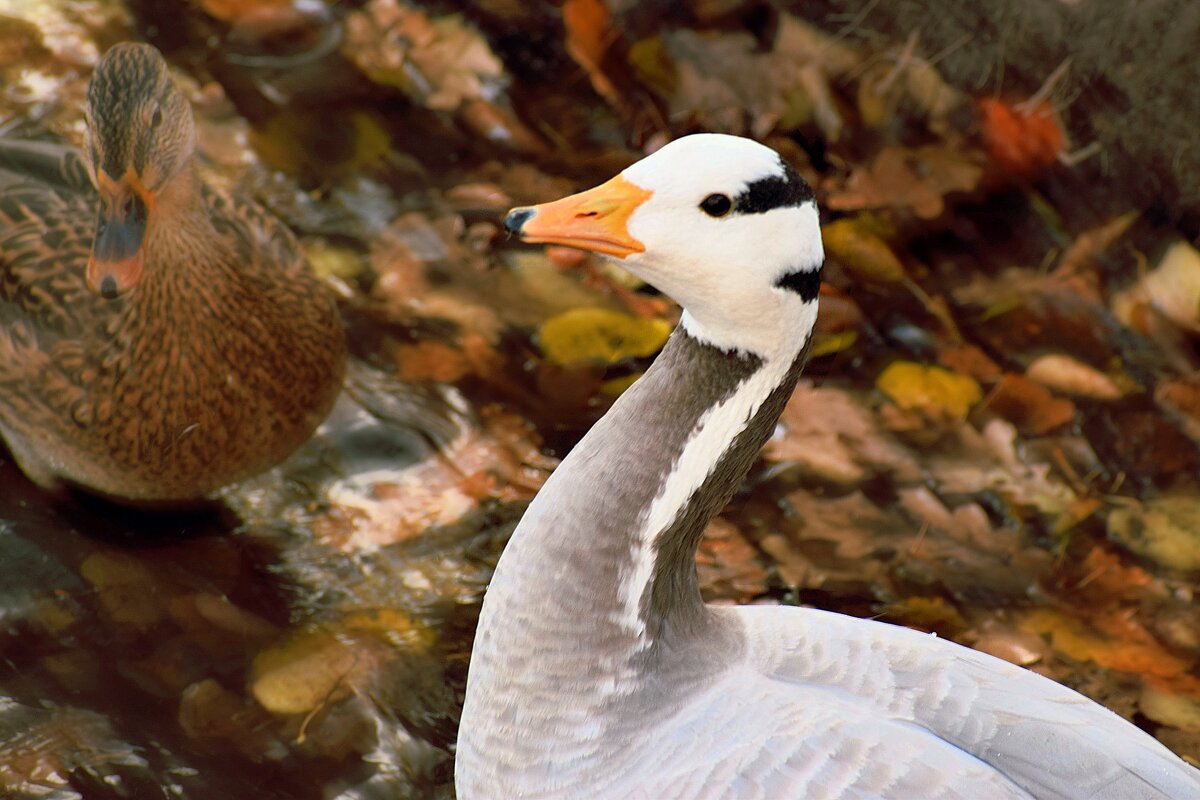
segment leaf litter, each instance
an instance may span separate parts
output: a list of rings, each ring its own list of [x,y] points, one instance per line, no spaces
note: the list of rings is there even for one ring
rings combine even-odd
[[[888,45],[782,11],[750,13],[740,4],[690,3],[691,17],[599,0],[570,0],[560,8],[489,0],[456,10],[385,0],[357,5],[205,1],[177,18],[180,42],[160,41],[196,101],[199,142],[213,180],[250,192],[298,231],[313,267],[339,293],[357,356],[376,372],[288,465],[225,492],[220,521],[123,521],[87,508],[63,518],[2,464],[19,491],[0,503],[0,546],[12,560],[31,547],[43,566],[6,582],[4,640],[13,659],[0,674],[0,789],[84,797],[69,786],[176,786],[181,798],[253,794],[269,768],[281,795],[451,797],[454,728],[479,599],[508,533],[559,459],[647,365],[678,316],[678,308],[626,275],[569,250],[517,246],[501,230],[507,207],[552,199],[605,178],[671,137],[703,128],[756,136],[779,149],[814,186],[823,209],[828,260],[813,361],[741,495],[708,529],[698,557],[702,593],[710,602],[805,603],[938,632],[1075,686],[1143,724],[1184,757],[1200,759],[1200,625],[1195,620],[1200,390],[1195,380],[1198,266],[1193,234],[1132,209],[1081,202],[1058,112],[1045,98],[977,95],[951,84],[914,33]],[[0,5],[0,119],[79,141],[81,92],[101,42],[152,31],[153,11],[99,1],[73,17],[50,4]],[[128,703],[163,706],[150,727],[128,724]],[[199,781],[197,753],[224,759],[221,777]]]

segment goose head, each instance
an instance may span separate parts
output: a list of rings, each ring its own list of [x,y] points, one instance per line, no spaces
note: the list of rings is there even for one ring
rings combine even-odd
[[[101,200],[93,250],[86,270],[90,289],[109,299],[135,286],[142,275],[146,237],[155,220],[155,205],[172,181],[191,161],[196,143],[193,116],[188,102],[172,81],[165,60],[156,48],[142,43],[122,43],[111,48],[97,65],[87,91],[86,115],[88,130],[85,157]]]
[[[811,188],[774,150],[746,138],[716,134],[696,134],[673,141],[602,185],[550,203],[511,210],[505,227],[529,242],[569,245],[608,256],[685,307],[682,323],[691,335],[717,347],[768,356],[793,349],[796,339],[806,336],[815,316],[823,253],[817,209]]]

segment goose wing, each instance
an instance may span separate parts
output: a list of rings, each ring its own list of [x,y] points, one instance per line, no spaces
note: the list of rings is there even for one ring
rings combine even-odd
[[[1200,774],[1146,733],[1078,693],[1030,671],[933,636],[882,623],[858,620],[811,609],[751,607],[716,611],[734,615],[747,636],[746,660],[727,679],[730,693],[742,696],[722,698],[724,704],[750,720],[776,706],[812,720],[784,748],[786,760],[764,758],[746,774],[763,785],[810,759],[852,753],[856,758],[841,757],[856,772],[850,793],[835,796],[909,799],[965,796],[1033,797],[1039,800],[1177,800],[1200,797]],[[922,790],[878,783],[882,772],[925,782]],[[761,734],[756,741],[766,754],[774,748]],[[909,759],[910,773],[903,773],[895,758]],[[816,735],[810,739],[803,735],[806,727]]]

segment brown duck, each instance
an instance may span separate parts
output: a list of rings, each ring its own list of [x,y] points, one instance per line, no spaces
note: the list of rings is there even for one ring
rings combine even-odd
[[[339,392],[345,367],[345,334],[332,297],[309,271],[295,239],[281,223],[249,201],[207,187],[196,170],[194,121],[188,102],[173,83],[161,54],[148,44],[120,44],[98,63],[87,93],[88,138],[85,152],[42,142],[0,140],[0,435],[29,478],[48,488],[70,484],[118,500],[148,503],[189,501],[273,466],[302,444],[326,414]]]

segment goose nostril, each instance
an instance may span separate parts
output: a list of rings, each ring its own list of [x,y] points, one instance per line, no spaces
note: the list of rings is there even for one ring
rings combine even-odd
[[[526,222],[537,213],[531,208],[517,208],[509,212],[504,222],[504,227],[508,233],[515,235],[520,235],[523,227]]]

